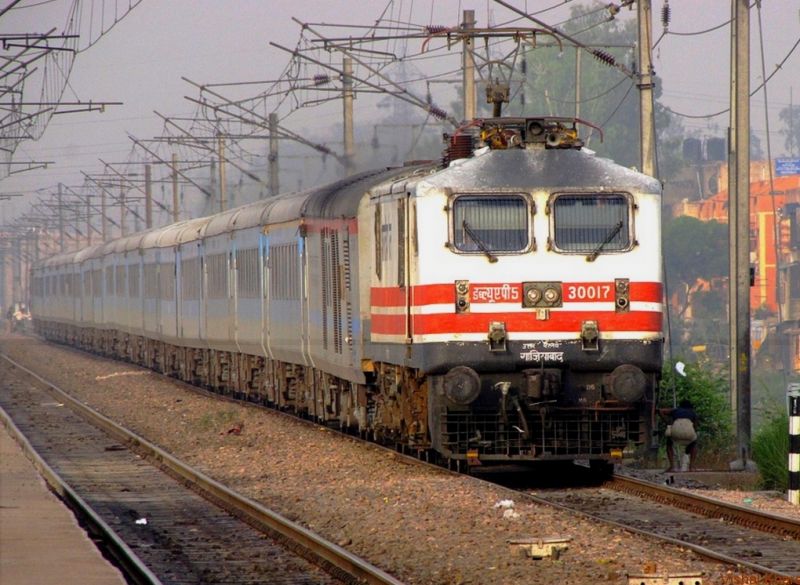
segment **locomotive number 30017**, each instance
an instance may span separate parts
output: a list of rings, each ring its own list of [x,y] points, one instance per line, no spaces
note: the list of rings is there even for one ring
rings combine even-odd
[[[613,292],[614,288],[612,284],[602,283],[572,283],[564,285],[564,299],[567,301],[613,301]]]

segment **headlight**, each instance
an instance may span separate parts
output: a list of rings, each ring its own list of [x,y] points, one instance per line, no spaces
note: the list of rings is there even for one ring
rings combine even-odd
[[[444,377],[444,387],[445,393],[449,400],[456,404],[464,406],[469,404],[475,400],[480,393],[480,377],[473,369],[466,366],[458,366],[451,369]]]
[[[550,304],[554,304],[558,302],[560,298],[560,293],[558,289],[554,287],[550,286],[544,290],[543,297],[546,303]]]

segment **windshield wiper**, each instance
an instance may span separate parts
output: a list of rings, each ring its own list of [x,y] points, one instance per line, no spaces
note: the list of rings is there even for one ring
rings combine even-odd
[[[586,261],[593,262],[597,258],[599,254],[606,245],[619,233],[623,226],[623,222],[621,219],[609,232],[603,241],[586,257]]]
[[[473,231],[465,219],[464,221],[463,219],[462,226],[465,231],[469,236],[476,244],[481,251],[486,255],[490,263],[494,263],[498,261],[497,257],[493,255],[485,244]]]

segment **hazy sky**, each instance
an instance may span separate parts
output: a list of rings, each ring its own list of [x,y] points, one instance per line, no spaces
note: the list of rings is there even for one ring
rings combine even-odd
[[[145,0],[93,46],[77,56],[64,100],[122,101],[125,105],[109,107],[104,113],[80,113],[55,116],[41,140],[21,143],[14,160],[55,160],[49,167],[3,179],[0,192],[27,192],[62,182],[73,185],[83,182],[79,171],[96,172],[100,169],[99,157],[110,163],[125,160],[132,147],[128,134],[147,139],[161,134],[162,123],[153,113],[154,109],[168,115],[191,115],[196,107],[183,96],[197,96],[197,90],[181,80],[181,75],[201,83],[275,79],[287,65],[288,55],[268,45],[270,41],[294,48],[301,28],[290,17],[309,22],[372,24],[388,4],[383,0]],[[725,23],[731,16],[730,0],[670,0],[672,19],[669,29],[672,33],[661,40],[654,53],[654,66],[663,82],[663,101],[678,112],[693,115],[710,114],[727,108],[729,87],[729,25],[694,37],[682,34],[703,31]],[[457,25],[463,8],[474,8],[479,26],[510,20],[514,15],[490,0],[397,0],[391,8],[397,15],[419,24]],[[761,10],[767,76],[789,52],[800,37],[800,2],[796,0],[764,0]],[[64,13],[73,0],[23,0],[18,6],[38,6],[11,11],[0,18],[0,33],[42,32],[53,27],[63,28]],[[796,83],[794,102],[800,104],[800,49],[796,50],[768,85],[773,156],[784,154],[783,137],[779,135],[778,111],[789,105],[792,83]],[[532,12],[554,7],[536,17],[554,25],[562,21],[578,0],[509,0],[516,6]],[[336,123],[341,106],[337,109],[305,110],[287,118],[286,125],[299,130]],[[758,11],[751,10],[753,88],[762,81]],[[729,122],[726,114],[707,120],[684,119],[686,128],[719,136]],[[753,96],[751,122],[766,149],[763,93]],[[653,37],[657,40],[662,32],[660,17],[663,0],[653,0]],[[84,0],[84,11],[113,10],[114,0]],[[0,202],[0,218],[14,215],[9,202]],[[373,113],[358,110],[367,100],[356,101],[356,117],[372,117]],[[623,10],[622,18],[635,16],[635,11]],[[119,7],[130,0],[116,0]]]

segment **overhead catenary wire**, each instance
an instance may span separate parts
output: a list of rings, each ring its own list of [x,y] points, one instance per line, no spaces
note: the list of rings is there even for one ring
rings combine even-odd
[[[763,88],[765,88],[772,78],[778,73],[800,44],[800,37],[798,37],[792,47],[782,60],[775,67],[771,74],[764,79],[757,87],[750,92],[750,98]],[[711,114],[695,115],[688,114],[677,111],[665,105],[665,109],[678,116],[691,119],[710,119],[724,114],[730,112],[730,107]]]

